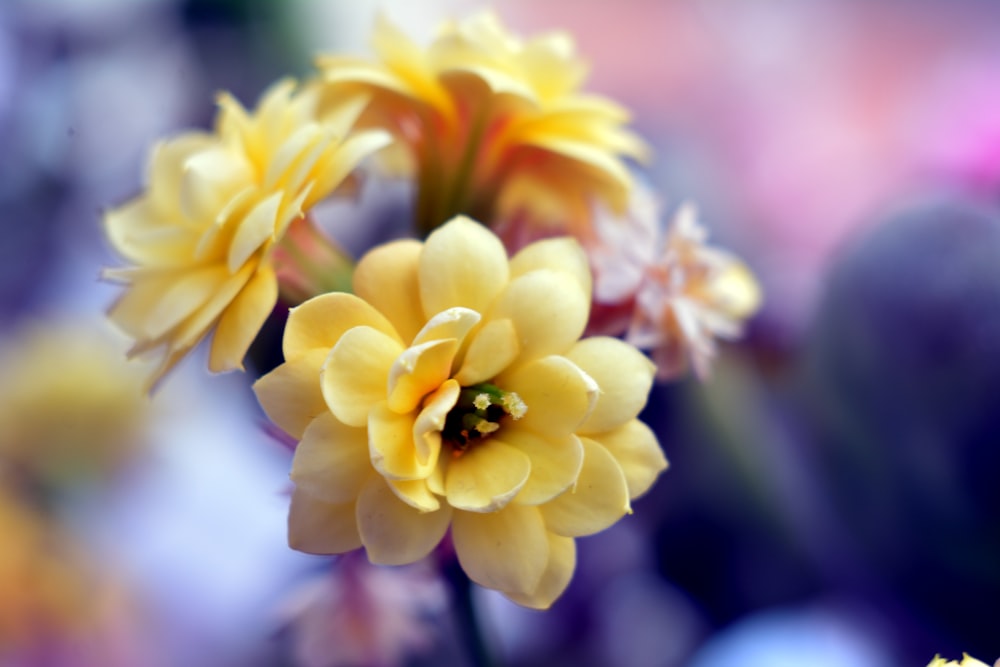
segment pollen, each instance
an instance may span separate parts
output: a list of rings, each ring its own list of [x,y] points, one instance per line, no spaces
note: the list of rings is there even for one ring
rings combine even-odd
[[[479,393],[475,398],[473,402],[474,406],[479,410],[486,410],[491,404],[491,399],[487,393]]]
[[[527,411],[527,406],[517,393],[513,392],[505,392],[502,399],[502,404],[504,409],[513,419],[517,420],[523,417]]]

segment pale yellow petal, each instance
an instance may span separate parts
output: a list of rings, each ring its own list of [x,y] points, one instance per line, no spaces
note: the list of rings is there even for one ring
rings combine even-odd
[[[279,209],[284,193],[279,191],[258,203],[240,222],[229,248],[228,259],[228,268],[231,273],[235,272],[256,252],[268,241],[272,240],[276,228]]]
[[[383,130],[368,130],[351,134],[338,145],[318,171],[314,188],[306,204],[311,206],[315,201],[324,197],[341,186],[364,159],[394,142],[392,135]]]
[[[628,488],[623,472],[611,454],[598,443],[587,438],[580,438],[584,448],[584,461],[576,485],[559,496],[539,508],[549,530],[557,534],[569,537],[578,537],[596,533],[609,527],[630,511]]]
[[[402,343],[390,322],[372,306],[356,296],[344,293],[328,293],[313,298],[290,310],[283,338],[283,351],[285,359],[289,360],[310,350],[319,349],[329,352],[346,331],[356,326],[368,326],[396,339],[401,345]]]
[[[591,299],[592,285],[592,275],[586,253],[575,239],[568,237],[562,237],[542,240],[528,245],[518,252],[510,261],[511,279],[516,278],[537,269],[550,269],[568,273],[574,277],[583,291],[587,300]]]
[[[531,594],[523,594],[503,592],[508,598],[520,605],[541,610],[548,609],[554,601],[560,597],[567,587],[575,570],[576,562],[575,539],[548,533],[549,549],[549,558],[546,568],[536,589]]]
[[[450,376],[452,363],[458,348],[458,342],[454,339],[432,341],[408,348],[396,358],[390,370],[388,380],[388,407],[398,413],[407,413],[417,408],[428,394],[434,391]]]
[[[469,448],[450,463],[445,479],[445,489],[448,503],[455,508],[472,512],[495,512],[505,506],[523,487],[531,472],[531,462],[528,456],[517,448],[510,446],[495,438],[491,438],[484,442],[471,444]]]
[[[229,276],[224,267],[215,266],[186,272],[178,277],[159,297],[148,312],[144,321],[143,333],[146,337],[156,338],[178,325],[209,302]]]
[[[536,505],[549,501],[567,489],[576,482],[583,464],[583,447],[578,437],[573,434],[541,436],[520,428],[518,422],[505,424],[502,433],[503,441],[516,448],[528,456],[531,464],[531,473],[524,486],[515,498],[516,503],[531,505]]]
[[[291,548],[303,552],[322,555],[344,553],[360,547],[362,543],[356,520],[356,502],[330,504],[315,498],[301,490],[296,489],[292,495],[288,520],[288,541]]]
[[[488,315],[488,320],[501,319],[510,319],[513,323],[521,350],[519,359],[528,360],[551,354],[564,353],[579,339],[585,328],[589,315],[589,298],[572,274],[543,269],[530,272],[511,281],[498,297],[494,307]]]
[[[549,562],[549,541],[540,512],[537,507],[509,504],[501,511],[486,514],[454,511],[452,535],[457,556],[463,569],[471,579],[482,586],[518,595],[531,593],[537,590]]]
[[[367,433],[365,429],[346,426],[329,413],[325,413],[313,421],[306,429],[302,439],[296,448],[290,476],[298,488],[312,497],[333,504],[352,503],[358,496],[364,483],[373,472],[368,453]]]
[[[630,499],[634,499],[646,493],[657,477],[669,466],[655,434],[647,425],[635,419],[615,429],[604,433],[594,434],[589,437],[603,445],[618,463],[624,474],[628,486]]]
[[[397,480],[387,479],[388,486],[398,498],[413,508],[422,512],[433,512],[440,509],[441,504],[437,496],[431,491],[427,482],[423,479],[415,480]]]
[[[377,247],[367,253],[359,260],[353,275],[353,286],[355,294],[373,306],[390,321],[405,343],[411,341],[426,322],[421,304],[418,277],[418,263],[423,244],[414,240],[400,240]]]
[[[453,307],[432,316],[415,337],[413,341],[413,345],[444,339],[455,339],[460,345],[466,336],[481,320],[481,315],[475,311],[460,307]]]
[[[413,424],[413,439],[417,454],[417,460],[421,463],[425,463],[432,457],[436,458],[441,446],[441,432],[444,428],[448,413],[456,404],[462,387],[452,378],[443,383],[438,389],[427,397],[421,410]],[[443,495],[443,486],[434,492]]]
[[[516,392],[527,406],[526,414],[517,422],[517,426],[539,434],[559,437],[575,432],[591,412],[598,395],[598,385],[574,363],[563,357],[554,355],[535,360],[497,377],[496,384],[504,390]]]
[[[363,426],[367,423],[369,413],[375,405],[386,400],[386,387],[390,369],[395,360],[403,351],[401,345],[391,337],[369,326],[357,326],[344,332],[328,356],[321,373],[321,386],[324,397],[330,409],[341,421],[352,426]]]
[[[593,411],[577,432],[581,434],[601,433],[618,427],[635,418],[646,404],[655,373],[656,367],[649,359],[634,347],[616,338],[604,337],[592,337],[578,342],[566,355],[598,383],[600,394]]]
[[[149,197],[139,197],[105,213],[104,218],[104,228],[109,239],[117,252],[132,262],[145,266],[169,266],[184,262],[189,255],[197,237],[195,232],[188,228],[164,221],[152,205]]]
[[[225,311],[220,319],[213,336],[208,368],[214,372],[238,369],[243,370],[243,358],[276,304],[278,295],[277,279],[271,266],[262,266],[258,270]]]
[[[506,252],[498,237],[485,227],[467,217],[459,216],[434,231],[426,240],[419,263],[420,294],[425,316],[429,318],[449,308],[460,306],[484,313],[508,281],[509,270]]]
[[[401,414],[391,410],[384,400],[371,409],[368,420],[368,443],[371,462],[377,471],[389,479],[404,480],[426,479],[436,465],[440,446],[429,450],[430,455],[422,462],[418,456],[414,435],[414,413]]]
[[[448,528],[452,512],[447,505],[435,512],[420,512],[399,499],[382,478],[375,477],[362,490],[357,505],[357,522],[362,541],[371,563],[387,565],[400,565],[414,562],[427,556],[441,540]]]
[[[496,319],[487,323],[474,335],[464,356],[461,368],[455,376],[456,380],[464,386],[476,384],[490,380],[500,373],[516,360],[520,352],[517,333],[510,319]]]
[[[301,439],[306,428],[313,419],[329,411],[322,394],[320,382],[320,372],[327,355],[326,351],[315,349],[280,365],[257,381],[253,386],[259,402],[270,419],[288,434],[297,439]]]

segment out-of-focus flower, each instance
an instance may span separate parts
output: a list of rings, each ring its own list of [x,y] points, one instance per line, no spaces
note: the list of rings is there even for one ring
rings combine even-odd
[[[756,279],[743,262],[727,251],[707,245],[707,230],[698,223],[695,207],[687,203],[678,210],[662,241],[659,237],[657,206],[649,193],[637,188],[637,198],[625,219],[604,215],[597,218],[597,241],[587,245],[595,275],[595,303],[604,308],[606,321],[596,323],[596,328],[613,331],[619,327],[626,328],[626,340],[640,348],[652,350],[657,367],[657,377],[662,380],[679,377],[691,366],[699,379],[707,378],[716,349],[715,339],[736,339],[742,334],[742,322],[758,309],[761,297]]]
[[[372,38],[378,61],[342,56],[321,57],[318,62],[328,91],[340,101],[358,93],[372,98],[360,121],[362,126],[389,129],[400,143],[393,170],[416,177],[418,191],[417,224],[425,233],[461,212],[493,225],[502,220],[525,218],[537,224],[585,232],[594,199],[620,211],[625,209],[632,180],[622,158],[646,159],[646,144],[622,126],[630,119],[627,111],[606,98],[579,92],[588,68],[576,57],[571,37],[561,33],[546,34],[524,41],[510,34],[493,14],[482,13],[460,23],[446,23],[430,46],[423,49],[381,16]]]
[[[341,553],[364,546],[372,563],[401,564],[423,559],[441,540],[450,526],[458,561],[471,579],[527,606],[546,608],[563,592],[575,567],[575,537],[599,532],[630,511],[630,500],[645,491],[667,465],[653,432],[635,418],[645,403],[654,370],[648,360],[630,345],[613,338],[579,339],[588,318],[591,282],[585,255],[574,240],[562,238],[529,245],[510,260],[497,236],[474,221],[459,216],[431,234],[426,243],[402,240],[374,249],[359,262],[353,279],[356,296],[337,292],[312,299],[290,313],[283,344],[286,362],[254,385],[265,411],[280,427],[299,440],[290,476],[296,484],[290,511],[289,538],[292,547],[314,553]]]
[[[54,489],[69,483],[104,478],[118,470],[133,457],[143,440],[149,416],[148,402],[142,394],[143,377],[140,370],[124,361],[122,342],[112,337],[112,332],[89,323],[52,320],[23,325],[0,348],[0,461],[37,484]]]
[[[3,547],[0,551],[0,664],[21,667],[60,665],[76,667],[125,667],[138,664],[159,665],[150,655],[138,621],[143,615],[134,595],[124,583],[107,571],[95,566],[84,551],[60,526],[32,510],[0,487],[0,533],[3,537]]]
[[[340,559],[331,572],[312,582],[290,601],[286,613],[292,617],[293,648],[296,664],[302,667],[353,667],[359,665],[402,665],[407,656],[426,650],[432,646],[437,617],[446,610],[447,596],[443,583],[424,562],[400,569],[372,566],[362,557],[350,553]]]
[[[963,658],[961,662],[955,661],[946,661],[943,657],[937,656],[929,663],[928,667],[991,667],[991,666],[971,657],[967,654],[963,652]],[[995,664],[1000,665],[1000,660]]]
[[[190,132],[156,146],[151,157],[147,192],[105,215],[105,229],[115,249],[135,266],[105,271],[107,276],[130,286],[109,312],[112,319],[137,341],[131,353],[156,355],[158,363],[153,380],[159,379],[201,339],[214,330],[208,367],[214,371],[238,369],[251,342],[277,301],[278,285],[270,256],[291,223],[344,183],[361,160],[390,141],[387,134],[377,131],[347,134],[359,110],[358,104],[346,105],[321,119],[317,114],[317,92],[284,79],[267,91],[251,114],[229,95],[222,95],[215,133]]]

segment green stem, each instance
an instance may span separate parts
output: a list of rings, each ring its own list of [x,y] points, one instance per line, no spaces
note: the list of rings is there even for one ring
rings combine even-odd
[[[490,652],[482,632],[482,625],[473,600],[473,593],[474,585],[462,569],[456,558],[452,557],[443,566],[444,575],[452,590],[455,616],[459,631],[465,642],[466,648],[471,659],[471,664],[480,667],[502,667],[500,661]]]

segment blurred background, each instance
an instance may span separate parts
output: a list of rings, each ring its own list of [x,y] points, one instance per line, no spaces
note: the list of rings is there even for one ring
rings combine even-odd
[[[988,663],[1000,657],[1000,127],[1000,5],[989,0],[576,0],[498,0],[492,7],[515,33],[567,30],[592,68],[588,88],[624,103],[657,154],[647,176],[670,210],[687,198],[697,202],[715,241],[744,257],[762,282],[766,302],[741,343],[725,345],[709,382],[686,380],[656,387],[643,417],[658,431],[671,468],[627,518],[605,533],[579,541],[579,569],[567,593],[546,613],[527,611],[482,590],[477,597],[490,650],[506,665],[657,667],[917,666],[965,651]],[[385,570],[294,553],[284,543],[290,452],[268,432],[249,386],[256,374],[208,376],[203,357],[186,361],[152,401],[135,400],[136,374],[118,362],[127,345],[101,318],[118,290],[97,280],[101,267],[118,264],[101,236],[100,212],[138,193],[150,144],[183,128],[209,126],[217,90],[230,90],[248,106],[277,77],[309,75],[316,51],[369,52],[367,42],[378,9],[421,40],[441,21],[482,7],[466,1],[214,0],[6,0],[0,4],[0,627],[0,666],[196,666],[470,665],[437,575],[420,567]]]

